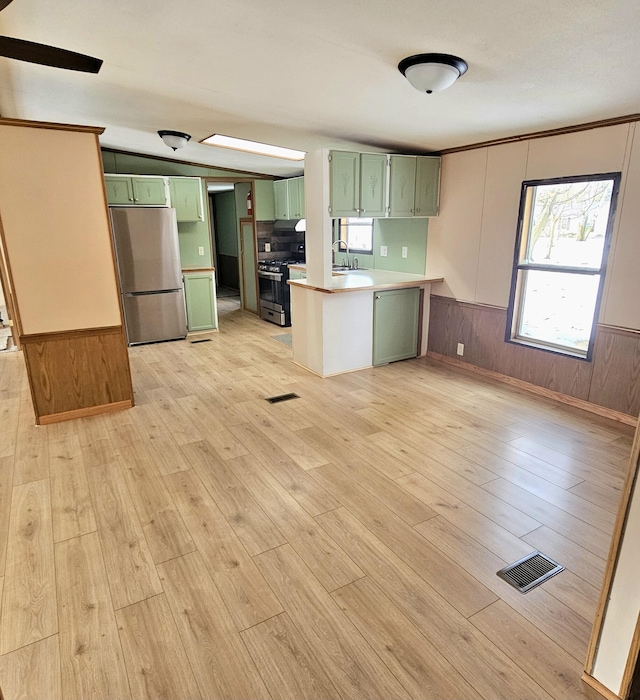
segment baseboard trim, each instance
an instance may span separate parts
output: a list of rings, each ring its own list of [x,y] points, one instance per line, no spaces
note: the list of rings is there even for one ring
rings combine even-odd
[[[589,689],[595,691],[598,695],[606,700],[621,700],[619,696],[614,693],[588,673],[584,672],[582,676],[583,683],[587,685]]]
[[[630,426],[636,426],[638,418],[633,416],[555,391],[515,378],[443,355],[428,350],[426,357],[441,363],[453,366],[464,371],[489,378],[544,397],[563,403]]]
[[[101,414],[132,408],[134,404],[133,400],[125,400],[123,401],[67,411],[60,413],[44,415],[39,417],[38,424],[43,425],[51,424],[79,418],[89,417]]]

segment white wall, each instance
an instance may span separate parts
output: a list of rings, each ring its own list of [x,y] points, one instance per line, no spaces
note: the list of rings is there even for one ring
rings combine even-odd
[[[92,133],[0,124],[0,208],[8,261],[11,268],[15,296],[23,332],[27,334],[122,325],[97,135]]]
[[[488,147],[446,155],[442,158],[441,211],[439,217],[430,219],[427,252],[427,268],[445,276],[445,282],[433,286],[433,293],[467,301],[504,307],[508,305],[521,185],[523,180],[612,172],[623,173],[600,318],[601,323],[640,330],[640,305],[634,301],[640,298],[640,276],[636,267],[640,254],[638,223],[640,219],[640,137],[634,138],[636,129],[633,123]]]
[[[619,558],[613,580],[594,665],[591,675],[602,684],[620,696],[620,688],[640,609],[640,582],[638,574],[638,543],[640,539],[640,496],[637,482],[631,499],[627,523],[624,535],[621,542]]]

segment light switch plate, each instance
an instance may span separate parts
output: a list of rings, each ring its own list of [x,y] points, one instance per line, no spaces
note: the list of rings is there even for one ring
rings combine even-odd
[[[198,248],[198,253],[200,256],[204,256],[204,248],[205,247],[201,246],[199,247]]]
[[[265,244],[265,252],[271,252],[271,244],[267,242]]]
[[[407,246],[403,246],[402,249],[402,258],[407,258],[408,256],[408,248]]]
[[[388,253],[388,249],[387,246],[380,246],[380,256],[383,257],[387,257]]]

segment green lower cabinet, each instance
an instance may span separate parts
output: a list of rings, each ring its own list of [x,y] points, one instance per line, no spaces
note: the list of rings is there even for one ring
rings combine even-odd
[[[217,313],[214,280],[214,272],[193,272],[184,274],[184,283],[188,332],[217,329]]]
[[[416,287],[374,292],[373,345],[373,366],[380,365],[395,361],[416,357],[418,349],[418,333],[420,294],[420,289]]]
[[[306,279],[306,271],[298,270],[291,270],[290,268],[289,275],[289,279],[294,280],[299,280]]]

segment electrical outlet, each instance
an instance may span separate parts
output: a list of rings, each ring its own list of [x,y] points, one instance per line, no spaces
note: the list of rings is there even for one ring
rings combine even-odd
[[[199,256],[204,256],[205,252],[204,253],[204,248],[205,247],[201,246],[199,247],[198,248],[198,252]]]
[[[387,246],[380,246],[380,256],[383,257],[387,257],[388,253],[388,249]]]
[[[265,245],[265,252],[271,252],[271,244],[268,242],[266,242]]]
[[[464,344],[462,343],[458,343],[457,346],[457,355],[462,356],[464,355]]]
[[[407,246],[403,246],[402,249],[402,258],[407,258],[408,256],[408,248]]]

